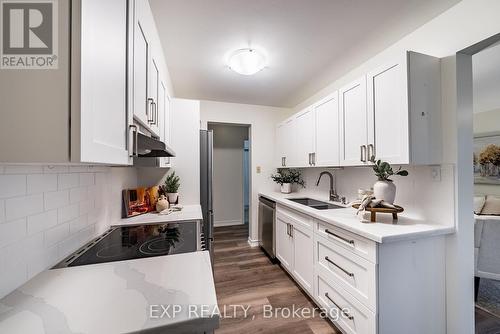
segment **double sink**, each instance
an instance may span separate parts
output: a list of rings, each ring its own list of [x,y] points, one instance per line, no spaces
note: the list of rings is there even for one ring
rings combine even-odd
[[[289,200],[299,204],[303,205],[319,210],[337,209],[341,209],[345,208],[345,207],[333,204],[326,202],[324,202],[309,198],[291,198],[287,200]]]

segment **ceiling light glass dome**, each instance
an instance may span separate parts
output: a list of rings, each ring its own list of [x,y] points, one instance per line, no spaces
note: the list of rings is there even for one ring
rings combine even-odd
[[[266,65],[266,58],[264,54],[258,50],[249,48],[235,50],[230,56],[228,60],[228,65],[230,69],[240,74],[245,75],[252,75],[262,70]]]

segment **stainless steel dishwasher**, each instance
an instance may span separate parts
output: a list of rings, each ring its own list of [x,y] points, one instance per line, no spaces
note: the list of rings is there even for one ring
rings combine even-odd
[[[275,237],[274,233],[275,229],[276,211],[276,206],[275,202],[261,196],[259,198],[259,232],[260,246],[274,262],[275,258]]]

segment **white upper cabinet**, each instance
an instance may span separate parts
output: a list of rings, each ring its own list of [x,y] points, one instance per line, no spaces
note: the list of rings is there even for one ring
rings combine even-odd
[[[151,119],[149,123],[149,128],[154,135],[160,137],[160,127],[159,104],[160,104],[159,100],[160,78],[160,72],[158,62],[155,57],[151,57],[150,64],[150,83],[148,89],[149,91],[148,98],[151,116]],[[161,117],[162,120],[165,117]]]
[[[143,0],[136,0],[135,2],[133,34],[134,38],[133,47],[133,107],[134,118],[145,126],[147,126],[151,120],[150,111],[150,101],[148,101],[148,76],[151,51],[151,46],[148,31],[148,19],[147,2]]]
[[[327,167],[340,165],[340,144],[339,109],[338,92],[334,93],[319,103],[314,107],[315,113],[315,147],[314,154],[312,157],[312,164],[315,166]]]
[[[342,166],[353,166],[365,164],[367,160],[367,130],[366,85],[366,77],[362,77],[339,90],[339,98],[340,102],[339,107],[341,128],[340,126],[340,161]]]
[[[381,159],[394,164],[437,164],[441,162],[441,125],[440,62],[438,58],[412,52],[408,52],[398,59],[367,74],[367,121],[368,138],[366,143],[368,157],[374,155],[377,159]]]
[[[293,118],[291,118],[279,124],[276,128],[276,153],[275,151],[277,166],[278,168],[285,167],[296,167],[296,147],[297,137],[295,134],[295,130],[296,126]]]
[[[290,118],[292,123],[278,133],[286,133],[291,128],[294,136],[278,135],[278,143],[281,154],[287,157],[285,167],[309,167],[362,166],[371,164],[370,159],[373,156],[393,164],[429,165],[442,163],[441,104],[440,59],[413,52],[407,52],[343,87],[328,97]]]
[[[299,167],[306,166],[313,166],[313,156],[315,149],[315,120],[314,109],[310,108],[303,111],[297,114],[294,120],[294,132],[293,137],[295,137],[296,143],[294,151],[292,156],[294,157],[291,162],[295,166]]]
[[[129,156],[127,140],[127,132],[129,120],[127,109],[127,40],[128,0],[120,0],[102,1],[98,0],[88,0],[80,2],[81,22],[79,28],[80,39],[73,41],[75,47],[79,43],[80,55],[76,54],[74,59],[72,95],[72,135],[73,140],[72,145],[71,160],[77,162],[125,165],[131,163]]]

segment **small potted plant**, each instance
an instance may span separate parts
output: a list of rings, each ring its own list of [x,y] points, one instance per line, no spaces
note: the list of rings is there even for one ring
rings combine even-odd
[[[301,176],[301,172],[296,169],[278,169],[276,174],[271,175],[272,180],[281,186],[281,192],[287,194],[292,192],[292,184],[298,184],[305,188],[305,184]]]
[[[396,187],[390,177],[394,175],[402,176],[406,176],[409,174],[407,170],[402,170],[400,166],[397,171],[394,171],[389,163],[381,160],[376,160],[374,156],[369,160],[374,164],[373,169],[378,180],[374,185],[373,189],[375,198],[380,199],[388,203],[393,204],[395,199],[396,193]]]
[[[180,177],[175,174],[175,170],[173,172],[169,174],[165,180],[164,184],[161,188],[163,193],[167,195],[168,200],[170,204],[174,204],[177,202],[178,198],[178,190],[180,186]]]

